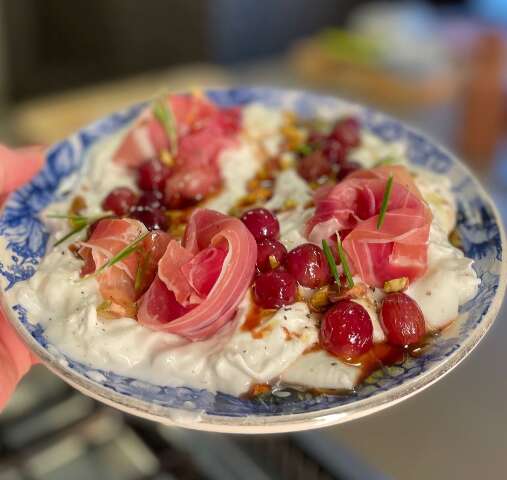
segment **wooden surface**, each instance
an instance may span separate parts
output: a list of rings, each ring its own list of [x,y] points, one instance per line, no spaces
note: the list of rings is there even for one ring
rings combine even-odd
[[[152,98],[166,91],[187,91],[195,88],[221,86],[230,83],[230,77],[222,68],[206,65],[195,65],[136,77],[115,82],[80,89],[57,95],[32,100],[16,107],[10,114],[10,130],[17,142],[27,144],[51,144],[74,132],[82,126],[115,111],[141,100]]]

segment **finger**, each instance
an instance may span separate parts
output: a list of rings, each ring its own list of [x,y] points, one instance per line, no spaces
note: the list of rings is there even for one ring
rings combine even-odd
[[[3,312],[0,311],[0,411],[2,410],[12,395],[18,383],[36,361],[32,355],[19,338],[17,334],[5,318]]]
[[[18,188],[32,178],[40,169],[44,162],[44,148],[39,146],[16,149],[10,149],[0,144],[0,193],[4,194],[12,191]]]

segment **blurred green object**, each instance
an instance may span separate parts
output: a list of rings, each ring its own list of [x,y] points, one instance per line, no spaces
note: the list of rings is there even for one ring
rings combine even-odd
[[[321,47],[337,61],[369,65],[380,63],[382,55],[382,48],[379,44],[364,36],[353,33],[349,31],[333,28],[329,28],[322,31],[318,36],[317,40]]]

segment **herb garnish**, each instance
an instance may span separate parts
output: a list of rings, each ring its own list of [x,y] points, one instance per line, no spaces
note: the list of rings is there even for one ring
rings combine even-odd
[[[380,230],[384,222],[385,216],[387,209],[389,200],[391,193],[393,181],[393,177],[394,176],[390,175],[387,181],[385,190],[384,195],[381,206],[377,223],[377,230]]]
[[[97,275],[101,273],[106,269],[112,266],[121,261],[136,251],[138,244],[147,237],[150,232],[146,232],[141,235],[135,240],[130,244],[125,247],[121,250],[91,275]]]
[[[171,155],[176,155],[178,146],[177,141],[177,137],[176,124],[175,117],[169,104],[162,100],[160,100],[155,102],[153,109],[153,113],[155,117],[163,127],[168,137],[170,144]]]
[[[299,144],[295,149],[296,152],[304,156],[310,155],[313,151],[313,149],[311,145],[307,144]]]
[[[335,260],[330,248],[326,240],[324,238],[322,241],[322,245],[324,253],[326,257],[329,267],[337,285],[340,285],[340,281]]]
[[[373,167],[386,166],[392,165],[396,163],[396,159],[392,156],[386,156],[377,162]]]
[[[354,287],[354,283],[350,269],[347,260],[345,253],[343,249],[342,244],[340,239],[339,237],[337,242],[338,252],[344,273],[346,277],[349,287],[350,288]]]
[[[59,245],[64,242],[71,237],[80,232],[93,223],[103,218],[106,218],[107,215],[103,215],[91,217],[73,214],[58,214],[48,214],[46,218],[65,219],[70,221],[74,227],[70,232],[60,239],[54,244],[55,247]]]

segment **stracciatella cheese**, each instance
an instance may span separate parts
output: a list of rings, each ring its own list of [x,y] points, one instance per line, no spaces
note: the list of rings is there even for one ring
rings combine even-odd
[[[281,309],[261,327],[264,334],[255,336],[241,328],[251,304],[250,295],[246,295],[233,321],[218,333],[205,341],[193,343],[175,335],[150,330],[140,325],[133,319],[103,320],[97,316],[96,307],[102,302],[94,278],[83,280],[78,277],[81,264],[67,249],[68,243],[49,249],[36,274],[30,280],[18,284],[7,293],[12,299],[28,308],[30,318],[41,324],[49,341],[74,359],[99,368],[162,385],[195,387],[238,395],[247,391],[252,385],[279,379],[286,383],[326,389],[351,389],[356,385],[361,373],[358,367],[344,363],[323,351],[303,353],[318,341],[318,319],[302,301]],[[478,283],[471,261],[448,242],[447,235],[454,226],[456,210],[449,185],[445,180],[417,169],[415,181],[432,210],[434,218],[431,230],[429,249],[429,270],[425,276],[411,285],[407,293],[417,301],[425,316],[428,331],[441,328],[456,318],[459,305],[475,296]],[[219,160],[223,171],[224,187],[220,194],[207,202],[207,207],[227,213],[246,192],[246,182],[255,175],[267,151],[275,153],[280,143],[279,129],[282,122],[282,114],[254,104],[244,110],[245,130],[239,145],[223,152]],[[289,250],[305,242],[304,225],[314,210],[305,207],[313,193],[293,169],[279,173],[272,198],[267,204],[267,208],[280,209],[289,199],[296,208],[278,214],[282,242]],[[101,200],[112,188],[123,185],[135,188],[134,180],[127,170],[111,162],[112,153],[118,144],[118,138],[112,138],[92,150],[79,193],[86,197],[89,215],[99,213]],[[405,159],[404,144],[394,143],[388,144],[369,134],[363,134],[363,144],[352,153],[353,158],[368,168],[390,156],[402,163]],[[366,308],[373,322],[375,343],[385,339],[376,311],[376,304],[384,294],[376,288],[366,299],[355,300]],[[51,219],[47,222],[53,233],[50,244],[67,233],[66,221]],[[66,211],[67,204],[52,204],[49,211]],[[262,141],[263,149],[255,145],[257,141]]]

